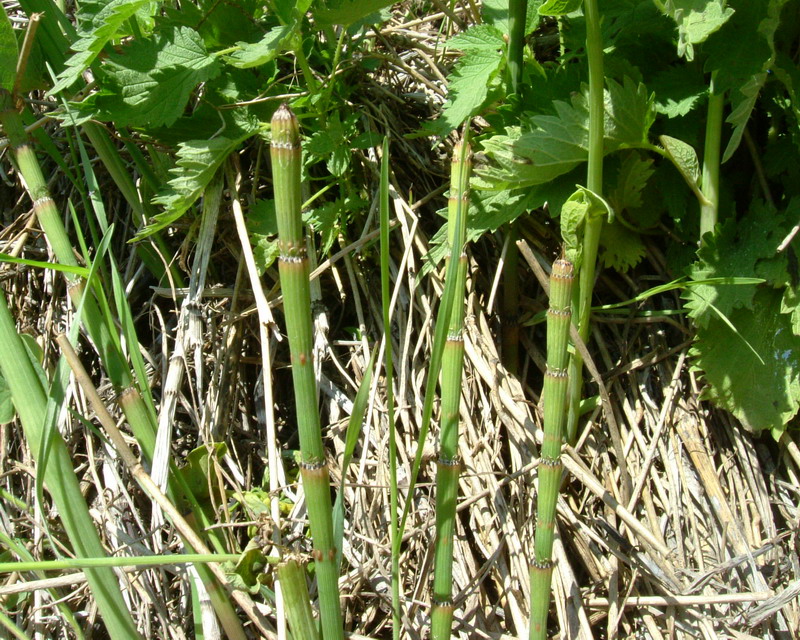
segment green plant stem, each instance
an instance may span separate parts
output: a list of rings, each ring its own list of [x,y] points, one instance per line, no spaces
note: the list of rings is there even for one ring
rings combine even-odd
[[[566,420],[566,404],[568,388],[568,353],[573,275],[573,264],[566,260],[560,259],[553,264],[550,281],[550,304],[547,316],[547,364],[543,392],[544,416],[544,433],[538,470],[537,517],[534,546],[534,560],[530,569],[531,591],[531,618],[529,636],[530,640],[544,640],[547,636],[547,626],[553,565],[552,554],[555,526],[555,512],[562,472],[562,465],[560,460],[563,431]]]
[[[392,550],[391,558],[392,626],[393,640],[399,640],[401,628],[399,556],[399,532],[398,512],[399,504],[397,478],[397,450],[393,387],[394,378],[393,371],[393,358],[391,325],[390,260],[389,158],[389,141],[387,136],[383,142],[380,191],[380,255],[382,311],[384,330],[384,343],[387,415],[389,434],[390,515],[391,544]]]
[[[587,36],[586,44],[589,74],[589,141],[587,179],[587,189],[602,197],[604,141],[604,83],[602,38],[597,0],[585,0],[584,8]],[[577,305],[578,310],[577,325],[580,337],[585,342],[589,335],[591,302],[594,283],[598,248],[603,222],[603,217],[589,215],[586,220],[583,241],[582,261],[579,272],[579,285],[577,293]],[[576,349],[569,366],[569,405],[566,435],[568,441],[573,443],[576,436],[583,383],[583,359]]]
[[[47,398],[40,379],[35,371],[29,355],[16,329],[4,293],[0,297],[0,370],[10,390],[32,454],[39,464],[44,464],[40,457],[45,446],[43,429],[46,415]],[[44,472],[44,481],[58,511],[62,525],[68,536],[77,557],[102,557],[106,552],[96,531],[74,471],[71,456],[61,435],[55,431],[47,444],[48,457]],[[110,569],[86,569],[86,576],[110,636],[114,638],[138,638],[139,634],[125,604],[116,576]]]
[[[273,114],[271,152],[279,242],[279,271],[290,351],[301,452],[301,472],[306,499],[314,550],[313,554],[318,582],[323,636],[325,640],[342,640],[343,633],[338,584],[338,571],[332,525],[332,511],[329,474],[321,432],[312,352],[313,342],[311,313],[309,265],[301,213],[301,149],[297,118],[285,104]]]
[[[527,0],[508,0],[509,24],[508,67],[512,93],[519,94],[522,76],[524,52],[524,42],[527,11]]]
[[[504,366],[509,373],[516,375],[519,371],[519,301],[520,291],[518,267],[519,263],[519,250],[516,243],[518,236],[516,223],[510,223],[507,228],[507,246],[503,270],[503,300],[502,323],[502,358]]]
[[[724,103],[724,93],[715,93],[716,71],[712,73],[710,82],[703,159],[701,190],[708,203],[701,203],[700,226],[700,239],[702,244],[704,234],[713,232],[718,220],[719,200],[719,183],[721,143]]]
[[[441,387],[441,431],[436,486],[436,531],[431,636],[432,640],[450,639],[454,611],[452,570],[455,532],[456,506],[460,465],[458,452],[461,388],[464,355],[463,324],[465,305],[462,299],[465,291],[467,259],[464,249],[467,225],[448,224],[448,242],[458,257],[453,306],[450,313],[447,337],[442,358]],[[468,182],[471,164],[469,144],[465,142],[455,145],[452,158],[448,221],[455,221],[457,217],[466,218],[468,205]]]

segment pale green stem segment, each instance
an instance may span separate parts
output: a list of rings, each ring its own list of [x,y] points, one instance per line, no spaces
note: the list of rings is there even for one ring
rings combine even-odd
[[[48,398],[21,339],[16,330],[4,293],[0,293],[0,370],[8,385],[28,443],[38,464],[42,464],[41,455],[45,445],[44,425]],[[44,482],[58,511],[63,526],[78,557],[99,557],[107,554],[95,528],[75,474],[70,454],[60,432],[50,434],[48,446],[48,459],[44,473]],[[111,639],[136,638],[140,637],[123,598],[118,581],[112,569],[86,569],[85,574]]]
[[[275,201],[279,238],[279,269],[290,352],[301,450],[301,473],[307,503],[318,583],[323,636],[325,640],[342,640],[343,630],[339,598],[337,557],[332,526],[332,508],[329,473],[322,438],[317,402],[317,390],[312,357],[313,343],[310,292],[310,273],[301,213],[301,152],[298,120],[285,103],[273,114],[271,154]]]
[[[552,571],[552,551],[554,535],[556,505],[562,473],[562,465],[560,461],[562,440],[566,419],[568,380],[567,368],[569,360],[568,347],[571,319],[571,303],[574,274],[573,264],[565,259],[559,259],[553,265],[550,281],[550,305],[547,315],[547,364],[543,392],[544,416],[544,433],[538,469],[538,483],[537,517],[534,547],[534,560],[530,569],[531,591],[531,618],[529,640],[544,640],[547,636],[547,620],[549,608]]]
[[[597,0],[584,0],[584,9],[587,34],[586,38],[589,75],[589,139],[587,181],[587,189],[602,197],[604,124],[604,83],[602,38],[600,26],[600,17]],[[579,287],[577,291],[577,325],[580,337],[585,342],[589,335],[591,302],[596,270],[597,255],[603,220],[602,216],[590,216],[586,221],[583,241],[582,262],[579,275]],[[569,442],[574,442],[577,432],[583,383],[583,359],[576,349],[569,366],[570,396],[566,437]]]
[[[310,603],[310,599],[306,577],[305,566],[293,558],[287,558],[278,565],[277,572],[283,592],[289,626],[293,640],[318,640],[319,636]]]
[[[466,239],[466,219],[469,197],[468,183],[471,164],[469,143],[456,143],[453,152],[451,170],[451,187],[448,208],[448,240],[451,248],[459,249],[453,304],[450,315],[447,337],[442,357],[441,388],[441,431],[436,486],[436,533],[431,635],[432,640],[450,639],[454,607],[452,571],[455,530],[456,507],[460,466],[458,447],[461,389],[464,353],[463,335],[464,301],[467,265],[467,258],[463,250]],[[455,224],[459,211],[462,221],[460,225]]]
[[[701,190],[707,201],[701,204],[700,231],[700,242],[706,233],[713,232],[718,220],[719,200],[719,184],[721,141],[724,106],[724,93],[715,93],[716,71],[712,73],[710,84],[703,158],[702,181]]]

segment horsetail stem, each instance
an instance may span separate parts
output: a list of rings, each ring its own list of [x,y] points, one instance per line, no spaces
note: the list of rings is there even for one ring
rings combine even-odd
[[[307,503],[318,583],[323,636],[325,640],[341,640],[343,636],[338,584],[338,571],[332,524],[332,508],[328,467],[326,461],[317,406],[317,390],[312,357],[313,344],[310,293],[310,274],[301,214],[301,152],[298,120],[285,103],[273,114],[271,153],[280,252],[279,269],[290,352],[301,452],[301,472]]]
[[[468,206],[468,181],[471,164],[469,143],[456,143],[453,152],[451,171],[451,188],[448,206],[448,238],[451,248],[459,249],[453,307],[450,314],[447,337],[442,358],[441,391],[441,428],[439,458],[437,469],[436,540],[434,574],[434,598],[431,617],[431,639],[435,640],[450,639],[454,606],[452,599],[453,582],[452,577],[456,506],[460,466],[458,455],[459,410],[464,352],[462,332],[465,304],[456,302],[465,289],[467,259],[463,249],[466,239],[466,217]]]
[[[550,281],[550,304],[547,315],[547,369],[545,375],[543,391],[544,415],[544,433],[538,470],[539,484],[538,488],[537,517],[534,547],[534,561],[530,569],[531,591],[531,619],[529,636],[531,640],[542,640],[546,638],[552,573],[552,553],[554,534],[556,505],[562,471],[560,459],[562,438],[566,420],[568,380],[567,371],[569,356],[567,347],[571,320],[571,302],[574,271],[572,263],[564,259],[558,259],[553,265]]]

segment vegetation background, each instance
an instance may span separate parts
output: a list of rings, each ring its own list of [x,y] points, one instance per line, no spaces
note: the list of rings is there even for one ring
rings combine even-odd
[[[550,631],[567,638],[792,638],[800,634],[797,411],[800,406],[800,275],[795,248],[800,212],[800,60],[800,4],[795,0],[581,0],[387,3],[381,0],[4,1],[0,26],[0,128],[3,132],[0,335],[0,633],[12,637],[286,637],[286,602],[317,599],[315,553],[309,540],[298,425],[308,411],[320,416],[332,482],[344,629],[354,638],[425,637],[430,619],[440,402],[425,386],[439,377],[431,366],[449,251],[446,209],[453,147],[468,131],[474,153],[467,227],[458,483],[452,581],[455,636],[463,638],[523,637],[528,629],[546,340],[547,272],[563,252],[589,277],[579,288],[593,312],[583,330],[586,368],[562,457],[565,473],[558,500]],[[276,199],[269,155],[272,116],[286,102],[301,120],[303,217],[308,229],[317,407],[295,407],[278,266]],[[274,557],[298,558],[300,596],[276,595]],[[592,24],[599,28],[600,92],[590,86]],[[594,103],[603,126],[598,146],[590,135]],[[315,624],[301,632],[290,618],[292,637],[316,637]],[[388,335],[393,371],[380,368]],[[380,285],[388,276],[392,326]],[[586,244],[590,228],[599,231],[594,251]],[[410,515],[398,534],[397,517],[404,508]],[[426,402],[435,410],[427,439]],[[586,175],[593,156],[602,172]],[[70,341],[81,353],[68,362]]]

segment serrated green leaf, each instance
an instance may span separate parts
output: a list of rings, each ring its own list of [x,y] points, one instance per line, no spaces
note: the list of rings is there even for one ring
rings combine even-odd
[[[647,144],[647,136],[655,117],[653,109],[654,98],[642,83],[636,83],[626,75],[622,85],[611,79],[607,79],[607,88],[604,94],[605,122],[604,146],[609,147],[606,153],[619,148],[636,148]]]
[[[699,65],[670,66],[648,82],[648,88],[654,91],[655,97],[654,108],[657,113],[665,114],[669,119],[684,116],[701,103],[701,98],[707,93],[708,87]]]
[[[776,248],[782,237],[782,219],[772,208],[759,203],[739,222],[729,219],[714,235],[706,234],[703,245],[698,251],[698,261],[690,268],[690,277],[694,280],[701,280],[713,277],[754,277],[757,273],[757,264],[760,260],[773,258]],[[718,312],[728,317],[736,309],[751,307],[756,288],[754,284],[730,284],[726,285],[700,285],[689,289],[683,295],[688,313],[700,327],[706,328],[711,320],[718,317]]]
[[[0,88],[5,90],[11,92],[14,86],[18,53],[17,43],[13,28],[4,7],[0,16]]]
[[[582,4],[582,0],[547,0],[539,7],[538,14],[546,16],[563,16],[578,10]]]
[[[584,93],[572,95],[571,104],[556,100],[553,104],[556,115],[533,116],[530,121],[533,129],[525,132],[517,127],[509,127],[506,134],[495,136],[483,142],[484,150],[495,163],[481,168],[478,172],[482,179],[499,187],[518,188],[546,183],[568,172],[588,159],[588,105],[585,93],[589,90],[584,85]],[[606,154],[622,148],[648,147],[647,135],[654,118],[652,106],[653,99],[644,86],[625,77],[623,85],[609,79],[604,101],[605,109],[604,125],[605,129],[604,150]]]
[[[615,210],[620,211],[642,207],[642,192],[653,173],[653,158],[643,157],[637,152],[633,151],[628,153],[621,164],[617,177],[617,183],[609,195],[609,200]]]
[[[238,131],[235,137],[219,137],[208,140],[189,140],[178,145],[176,167],[169,171],[174,176],[163,191],[152,202],[164,207],[165,211],[155,217],[151,223],[136,236],[139,240],[172,223],[182,216],[201,195],[219,167],[232,151],[253,134],[254,129]]]
[[[478,50],[489,51],[493,52],[505,46],[503,32],[491,25],[485,24],[473,26],[449,39],[447,42],[447,47],[459,50],[463,52]]]
[[[49,95],[54,95],[76,82],[82,74],[94,61],[108,42],[114,38],[124,23],[143,7],[149,4],[151,0],[112,0],[103,7],[93,18],[91,32],[81,34],[81,38],[73,44],[72,48],[76,53],[67,60],[65,69],[58,75],[56,85],[50,90]]]
[[[690,145],[676,138],[669,136],[663,135],[658,137],[669,158],[691,188],[699,188],[700,172],[700,167],[698,158],[695,149]]]
[[[436,121],[426,124],[424,128],[435,135],[444,136],[459,126],[475,113],[487,98],[490,82],[504,61],[500,50],[478,49],[469,49],[460,60],[449,77],[448,98],[441,115]]]
[[[723,154],[722,162],[727,161],[739,146],[746,125],[754,108],[761,90],[775,61],[776,56],[774,37],[780,22],[780,15],[787,0],[769,0],[769,2],[746,2],[737,4],[736,15],[707,45],[709,59],[706,64],[706,69],[715,72],[715,87],[718,92],[730,89],[731,112],[726,121],[733,126],[733,132]],[[741,46],[745,41],[748,46]]]
[[[134,41],[123,49],[122,53],[111,54],[101,69],[105,91],[94,100],[95,107],[119,125],[145,126],[154,127],[172,124],[182,115],[192,91],[199,83],[215,77],[219,72],[219,65],[215,58],[207,53],[198,32],[188,27],[172,27],[149,39]]]
[[[630,268],[636,266],[646,254],[645,248],[640,235],[618,223],[603,224],[600,243],[603,249],[601,253],[602,264],[606,267],[610,267],[622,273],[626,272]]]
[[[243,69],[261,66],[272,60],[283,51],[294,30],[292,25],[285,25],[272,28],[259,42],[253,43],[236,42],[240,48],[225,57],[225,61],[232,66]]]
[[[678,43],[677,47],[678,55],[690,60],[694,59],[694,46],[706,41],[710,35],[720,29],[734,14],[734,10],[726,6],[725,0],[668,0],[664,3],[663,11],[676,22],[678,33]]]
[[[704,379],[709,385],[706,396],[735,415],[754,434],[769,429],[778,434],[795,414],[800,406],[800,338],[793,333],[790,317],[780,312],[781,292],[768,288],[762,288],[756,293],[753,309],[740,309],[731,313],[728,318],[735,327],[737,334],[721,320],[717,318],[711,320],[706,328],[699,328],[697,340],[690,353],[696,364],[704,373]]]
[[[390,0],[329,0],[331,1],[317,4],[314,13],[315,22],[322,25],[340,25],[346,27],[369,15],[377,12],[393,2]]]

